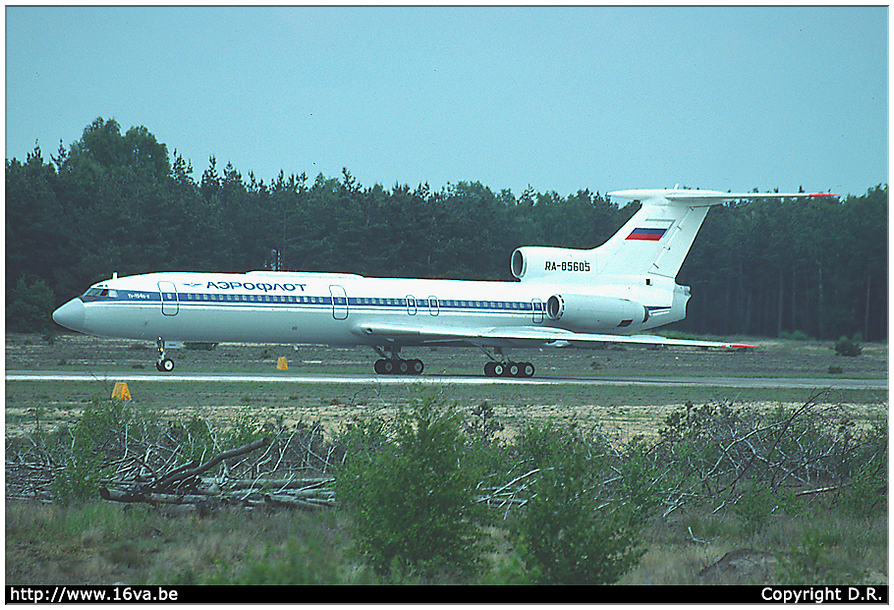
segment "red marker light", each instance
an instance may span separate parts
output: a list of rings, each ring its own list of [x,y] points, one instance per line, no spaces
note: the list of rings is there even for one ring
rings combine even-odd
[[[812,197],[838,197],[838,195],[837,194],[827,193],[812,193],[807,196]]]

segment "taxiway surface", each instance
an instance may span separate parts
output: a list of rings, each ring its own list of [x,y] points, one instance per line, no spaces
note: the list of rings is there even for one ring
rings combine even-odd
[[[383,385],[406,384],[437,385],[502,385],[507,384],[536,386],[559,385],[592,386],[661,386],[755,388],[870,390],[888,391],[888,381],[884,379],[758,377],[665,376],[661,377],[569,377],[519,379],[445,375],[391,376],[352,374],[337,375],[329,374],[291,374],[287,372],[271,374],[219,373],[181,373],[169,374],[145,372],[117,371],[78,372],[29,370],[9,371],[5,375],[6,381],[91,381],[102,380],[154,382],[220,382],[273,383]]]

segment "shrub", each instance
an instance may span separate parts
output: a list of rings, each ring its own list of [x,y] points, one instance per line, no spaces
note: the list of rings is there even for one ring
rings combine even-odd
[[[98,497],[101,478],[108,476],[110,470],[105,464],[107,455],[125,442],[118,433],[121,427],[121,423],[132,415],[122,402],[111,400],[94,400],[85,409],[83,414],[71,431],[71,443],[70,450],[64,457],[64,467],[57,472],[53,480],[52,489],[54,500],[62,504],[84,501]]]
[[[770,516],[776,505],[776,500],[772,491],[763,486],[760,481],[754,481],[742,494],[732,507],[733,512],[739,517],[742,523],[743,533],[749,538],[755,536],[767,525]]]
[[[637,502],[624,504],[611,494],[614,490],[607,484],[608,458],[598,447],[586,442],[573,426],[568,430],[557,429],[550,423],[541,428],[529,427],[519,444],[523,456],[540,469],[540,477],[533,487],[531,500],[515,516],[511,525],[511,535],[527,568],[527,577],[531,582],[547,584],[604,584],[617,582],[623,575],[638,563],[645,551],[639,548]]]
[[[449,574],[466,580],[479,571],[481,564],[480,530],[476,518],[479,510],[473,496],[474,481],[468,470],[464,468],[464,441],[459,414],[455,410],[440,405],[432,395],[415,400],[410,410],[402,409],[391,426],[375,418],[366,424],[355,421],[345,435],[346,442],[358,444],[359,452],[348,446],[349,459],[336,473],[336,494],[352,518],[355,545],[377,573],[398,578],[413,574],[426,578]]]
[[[862,347],[856,340],[848,339],[846,336],[842,336],[835,345],[835,349],[836,355],[850,357],[855,357],[860,355],[862,351]]]
[[[851,471],[846,479],[849,484],[844,486],[840,499],[841,504],[849,513],[859,517],[869,517],[886,514],[888,507],[888,464],[887,431],[885,422],[877,422],[873,429],[857,440],[863,445],[852,454],[850,462]]]

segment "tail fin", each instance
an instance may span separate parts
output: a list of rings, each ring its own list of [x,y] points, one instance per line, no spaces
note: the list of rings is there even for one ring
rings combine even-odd
[[[649,274],[675,278],[711,206],[732,200],[831,196],[835,195],[819,193],[807,194],[726,193],[675,188],[671,190],[647,189],[616,191],[607,194],[621,199],[639,200],[643,205],[618,232],[596,249],[596,266],[601,275],[642,275]]]

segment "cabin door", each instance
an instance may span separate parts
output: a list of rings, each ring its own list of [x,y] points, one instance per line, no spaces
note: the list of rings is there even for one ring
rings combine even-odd
[[[532,300],[533,322],[538,324],[543,322],[544,316],[544,311],[545,311],[543,302],[539,298],[535,298]]]
[[[173,282],[165,281],[160,281],[158,284],[161,300],[162,314],[168,316],[176,316],[179,312],[179,297],[175,286]]]
[[[331,285],[329,289],[332,300],[332,314],[334,319],[339,320],[345,320],[348,316],[348,298],[345,289],[341,286],[335,285]]]

